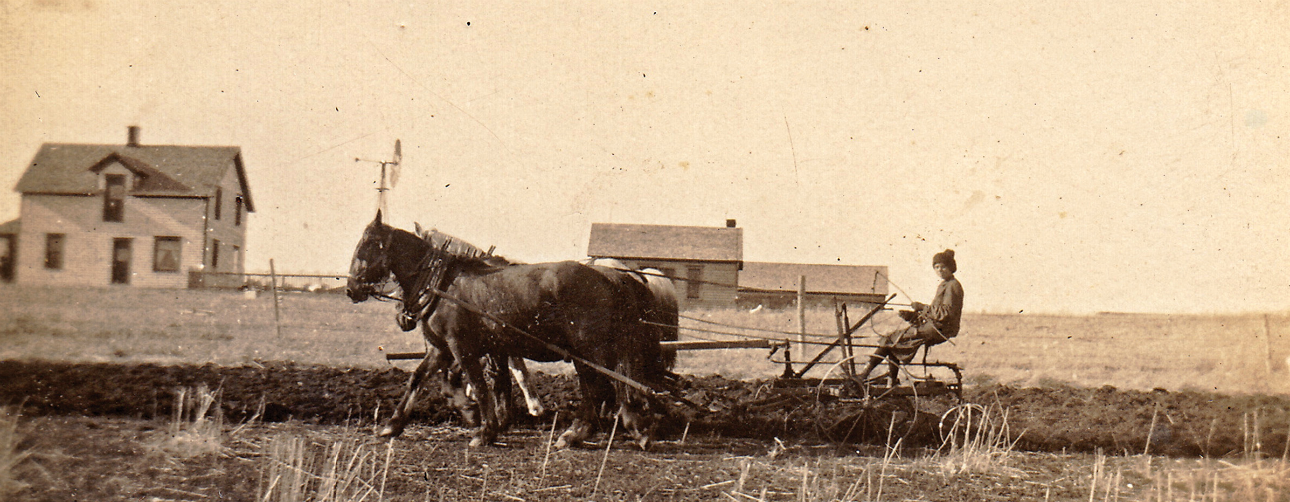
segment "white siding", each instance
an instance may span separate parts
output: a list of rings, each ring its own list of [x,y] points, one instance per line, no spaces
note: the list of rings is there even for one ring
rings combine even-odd
[[[733,306],[737,295],[738,265],[730,262],[713,262],[670,260],[623,260],[625,264],[634,269],[649,268],[671,271],[679,302],[682,308],[703,307],[720,307]],[[687,293],[689,288],[688,269],[695,266],[701,268],[701,281],[699,298],[689,298]]]
[[[187,287],[187,270],[200,266],[202,258],[202,216],[205,206],[204,199],[154,198],[126,197],[123,222],[102,222],[102,196],[70,196],[25,194],[22,200],[16,282],[23,284],[106,286],[110,284],[113,240],[117,238],[132,238],[130,285],[146,287]],[[153,272],[154,241],[156,236],[179,236],[182,240],[180,272]],[[46,236],[49,232],[65,234],[62,270],[49,270],[44,267]]]
[[[237,209],[236,198],[245,193],[238,179],[235,166],[230,164],[221,182],[222,194],[223,198],[220,219],[215,219],[215,203],[212,198],[208,212],[208,235],[205,245],[209,246],[217,239],[220,243],[218,270],[206,269],[211,271],[235,273],[244,273],[244,261],[243,257],[246,250],[245,236],[248,218],[244,212],[240,225],[236,225],[236,217],[234,213]],[[208,266],[211,250],[207,249],[206,253]],[[238,250],[238,256],[234,256],[234,245]]]

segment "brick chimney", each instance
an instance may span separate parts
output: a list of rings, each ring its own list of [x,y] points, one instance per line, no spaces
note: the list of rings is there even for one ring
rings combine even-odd
[[[736,228],[736,220],[734,219],[727,219],[726,222],[726,228]]]
[[[128,127],[128,137],[127,146],[132,147],[140,147],[139,140],[140,127],[136,125],[132,125]]]

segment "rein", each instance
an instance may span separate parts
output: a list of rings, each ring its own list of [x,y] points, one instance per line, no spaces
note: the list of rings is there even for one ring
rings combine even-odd
[[[395,302],[404,303],[404,300],[401,298],[377,292],[369,292],[368,295],[375,298],[382,300],[397,301]]]

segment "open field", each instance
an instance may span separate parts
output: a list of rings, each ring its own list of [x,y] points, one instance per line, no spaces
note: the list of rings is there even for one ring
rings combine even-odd
[[[1290,372],[1286,369],[1290,352],[1290,315],[1283,314],[1207,315],[1110,314],[1079,316],[1032,314],[965,314],[958,338],[933,348],[929,359],[956,362],[965,369],[966,379],[977,383],[996,382],[1020,387],[1060,383],[1089,387],[1111,385],[1119,388],[1215,391],[1225,393],[1261,393],[1290,394]],[[782,368],[769,365],[757,354],[710,356],[697,351],[680,357],[682,367],[700,373],[709,370],[729,377],[764,378],[778,375]],[[796,311],[765,311],[754,314],[739,309],[686,312],[682,314],[727,325],[752,326],[794,333],[800,332]],[[836,323],[831,309],[807,311],[807,333],[836,336]],[[870,325],[857,330],[863,343],[872,343],[875,336],[901,325],[893,312],[883,312]],[[797,336],[749,330],[732,330],[685,319],[681,326],[797,340]],[[682,330],[682,340],[691,335],[722,340],[723,335]],[[804,356],[795,353],[794,360],[809,359],[818,349],[813,348]],[[851,312],[852,323],[863,313]]]
[[[780,373],[763,350],[683,351],[678,370],[693,375],[693,391],[722,411],[686,424],[673,422],[656,448],[645,454],[616,441],[606,455],[607,433],[587,450],[546,451],[553,422],[562,427],[573,405],[575,385],[562,364],[543,365],[537,386],[552,409],[546,416],[521,421],[498,449],[467,450],[465,433],[432,401],[420,407],[410,433],[393,442],[379,441],[369,433],[398,398],[406,373],[384,361],[383,352],[421,351],[419,335],[399,332],[392,321],[394,306],[374,303],[353,305],[341,295],[287,294],[280,303],[281,335],[269,295],[250,298],[234,292],[2,288],[0,292],[0,405],[23,405],[9,453],[0,436],[0,470],[15,451],[20,457],[10,472],[26,487],[14,492],[18,500],[296,500],[268,488],[272,479],[286,479],[283,467],[325,469],[327,458],[348,458],[355,486],[370,486],[366,500],[564,500],[572,498],[606,500],[1290,500],[1286,456],[1290,414],[1286,369],[1286,316],[1096,316],[968,315],[956,344],[935,347],[930,358],[958,362],[968,369],[967,399],[1007,413],[1007,439],[976,451],[941,449],[935,438],[909,436],[898,445],[890,439],[844,447],[820,438],[818,424],[833,412],[817,403],[755,416],[741,406],[741,397],[760,392],[759,381]],[[758,336],[786,337],[766,331],[797,331],[796,312],[686,311],[682,325],[710,331],[683,331],[682,337],[720,338],[732,330],[700,320],[757,328]],[[173,401],[176,389],[220,388],[208,421],[193,423],[193,412]],[[808,333],[835,333],[831,311],[808,312]],[[327,478],[316,469],[305,479]],[[892,325],[887,315],[877,329]]]
[[[0,287],[0,337],[0,359],[34,358],[64,361],[241,364],[257,360],[283,360],[297,363],[369,368],[389,367],[382,353],[424,350],[419,333],[400,333],[393,321],[395,305],[371,301],[355,305],[340,294],[283,293],[277,323],[270,294],[251,298],[229,291],[28,288]],[[1087,316],[966,314],[959,338],[934,348],[931,358],[960,363],[970,381],[1027,386],[1061,383],[1090,387],[1110,385],[1122,388],[1289,394],[1290,315],[1186,315],[1112,314]],[[760,349],[682,352],[678,371],[699,375],[718,374],[731,378],[770,378],[783,372]],[[796,311],[764,311],[755,314],[735,309],[682,312],[686,316],[732,325],[798,333]],[[807,333],[835,335],[836,325],[831,309],[807,312]],[[684,318],[681,327],[794,340],[795,335],[728,328]],[[879,314],[873,328],[862,327],[857,334],[869,336],[898,325],[893,313]],[[730,337],[719,333],[682,329],[682,339]],[[562,371],[565,365],[545,365],[546,371]]]

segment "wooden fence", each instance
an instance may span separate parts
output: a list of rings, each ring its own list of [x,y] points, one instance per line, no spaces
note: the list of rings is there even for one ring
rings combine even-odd
[[[216,289],[237,289],[267,291],[276,282],[277,290],[337,293],[343,293],[348,275],[290,274],[256,273],[239,273],[193,271],[189,272],[189,289],[211,288]]]

